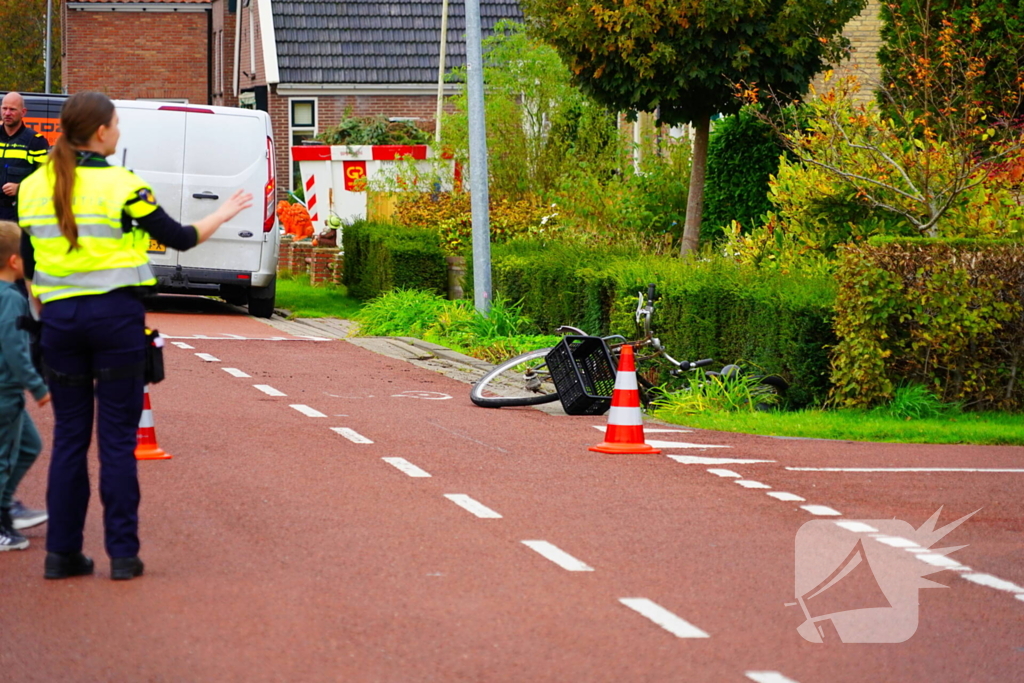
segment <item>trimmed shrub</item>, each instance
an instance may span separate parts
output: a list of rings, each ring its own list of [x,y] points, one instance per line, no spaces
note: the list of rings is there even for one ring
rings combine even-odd
[[[413,229],[388,224],[359,221],[343,230],[343,243],[345,256],[344,281],[350,296],[362,300],[371,299],[395,288],[420,289],[444,295],[447,289],[447,266],[437,233],[431,230]]]
[[[659,292],[655,324],[656,332],[674,358],[694,360],[711,356],[721,363],[739,362],[757,370],[780,375],[790,382],[789,402],[796,406],[821,404],[829,391],[829,350],[836,342],[831,325],[836,287],[830,278],[760,272],[723,260],[696,263],[665,257],[639,257],[628,251],[594,251],[566,246],[518,241],[492,247],[492,282],[495,295],[522,302],[522,312],[536,323],[536,332],[550,333],[560,325],[574,325],[594,335],[621,334],[630,338],[638,334],[634,318],[638,293],[654,282]]]
[[[761,225],[763,216],[772,208],[768,195],[770,177],[777,172],[782,148],[769,125],[758,119],[754,113],[745,109],[735,115],[725,117],[715,123],[708,145],[708,159],[702,223],[702,240],[721,238],[724,228],[735,219],[746,232]]]
[[[899,382],[923,383],[943,402],[962,403],[965,408],[1012,410],[1024,409],[1024,384],[1021,380],[1021,364],[1024,359],[1024,243],[1018,241],[873,238],[866,244],[844,248],[838,277],[840,286],[837,302],[836,330],[842,341],[835,347],[832,374],[836,403],[847,406],[868,406],[889,400]]]

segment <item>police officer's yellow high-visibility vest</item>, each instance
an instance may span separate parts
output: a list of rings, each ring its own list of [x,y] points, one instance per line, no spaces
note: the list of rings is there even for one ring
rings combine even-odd
[[[78,229],[78,249],[70,249],[70,242],[61,234],[53,203],[54,169],[49,162],[21,184],[18,195],[20,225],[31,237],[35,259],[35,272],[32,279],[32,291],[43,303],[77,296],[101,294],[121,287],[155,285],[157,281],[149,265],[147,253],[150,236],[140,229],[130,229],[130,220],[148,215],[157,208],[151,189],[143,180],[127,169],[108,164],[96,155],[77,168],[73,196],[73,209]]]

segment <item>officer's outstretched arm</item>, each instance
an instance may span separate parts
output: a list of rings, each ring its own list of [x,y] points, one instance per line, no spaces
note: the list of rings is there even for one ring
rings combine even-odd
[[[252,206],[253,195],[243,190],[239,190],[228,199],[211,214],[193,223],[198,235],[198,243],[204,242],[225,222],[231,219],[243,210]]]

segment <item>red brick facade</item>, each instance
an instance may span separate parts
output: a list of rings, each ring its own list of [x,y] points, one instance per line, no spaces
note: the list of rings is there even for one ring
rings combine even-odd
[[[69,3],[63,4],[64,24],[63,88],[67,92],[100,91],[115,99],[184,99],[191,103],[209,104],[209,48],[207,39],[211,17],[207,2],[191,3],[186,1],[179,4],[195,5],[186,11],[167,11],[157,5],[149,5],[148,11],[132,11],[133,3],[115,2]]]

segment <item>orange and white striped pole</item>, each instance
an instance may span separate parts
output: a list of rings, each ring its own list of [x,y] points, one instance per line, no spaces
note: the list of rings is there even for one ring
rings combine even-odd
[[[159,447],[157,442],[148,384],[144,387],[143,408],[137,433],[137,446],[135,450],[135,456],[137,460],[160,460],[169,459],[173,457]]]
[[[647,444],[644,435],[633,349],[631,345],[623,345],[620,350],[620,359],[614,387],[605,441],[588,449],[592,451],[613,454],[657,454],[662,451]]]

